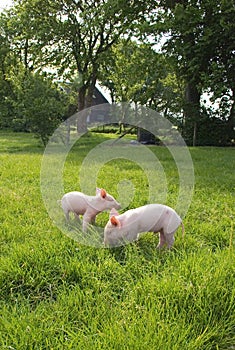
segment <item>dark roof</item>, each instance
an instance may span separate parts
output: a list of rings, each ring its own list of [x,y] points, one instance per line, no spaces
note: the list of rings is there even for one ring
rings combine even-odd
[[[109,103],[107,99],[104,96],[100,90],[96,87],[95,88],[93,94],[92,102],[92,106],[106,103]]]

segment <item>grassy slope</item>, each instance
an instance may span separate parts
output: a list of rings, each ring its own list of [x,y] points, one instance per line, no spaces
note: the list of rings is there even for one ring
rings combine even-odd
[[[0,223],[1,227],[0,242],[0,305],[1,309],[0,328],[0,349],[165,349],[173,350],[180,349],[232,349],[235,345],[235,304],[234,229],[232,225],[234,218],[234,149],[212,148],[201,148],[191,149],[195,168],[196,182],[192,204],[185,220],[186,236],[184,240],[178,233],[174,249],[169,252],[156,252],[157,238],[150,234],[143,236],[138,243],[112,250],[97,249],[80,245],[62,234],[51,222],[41,200],[39,175],[42,151],[31,135],[0,133],[0,158]],[[73,189],[76,183],[77,169],[87,151],[104,139],[99,135],[84,140],[71,154],[65,168],[65,190]],[[128,178],[134,182],[137,189],[132,206],[142,205],[145,199],[145,181],[143,173],[128,163],[123,162],[121,167],[115,167],[116,179]],[[151,148],[162,161],[172,187],[169,202],[174,198],[176,171],[164,148]],[[97,183],[116,195],[113,180],[113,163],[105,164],[105,174],[101,171]],[[105,224],[106,217],[101,215],[98,220],[101,225]]]

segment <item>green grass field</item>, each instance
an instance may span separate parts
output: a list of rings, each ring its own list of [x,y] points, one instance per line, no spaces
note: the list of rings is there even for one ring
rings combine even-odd
[[[31,134],[18,134],[0,132],[0,250],[0,349],[22,350],[57,349],[174,350],[224,350],[235,349],[235,281],[234,224],[235,180],[234,176],[235,162],[235,150],[231,148],[190,148],[196,176],[194,194],[190,208],[184,220],[185,228],[185,237],[178,231],[174,248],[170,251],[156,251],[158,237],[148,233],[142,236],[138,242],[114,249],[99,249],[82,245],[66,236],[52,223],[42,201],[40,187],[40,171],[43,149]],[[116,181],[128,180],[133,182],[136,192],[130,207],[146,204],[146,179],[143,171],[126,160],[106,163],[99,173],[97,185],[105,188],[116,197],[117,193]],[[65,191],[79,190],[77,176],[79,167],[87,153],[99,143],[114,135],[92,134],[81,139],[69,154],[64,171]],[[178,185],[177,170],[165,147],[149,146],[161,161],[169,183],[167,204],[174,203]],[[104,227],[107,217],[105,212],[99,216],[97,222]]]

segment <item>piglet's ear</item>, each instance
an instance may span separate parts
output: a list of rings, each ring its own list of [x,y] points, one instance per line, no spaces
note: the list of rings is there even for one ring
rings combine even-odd
[[[101,189],[97,187],[96,190],[96,195],[100,194]]]
[[[103,189],[101,189],[100,194],[102,198],[105,198],[107,194],[107,192]]]
[[[115,217],[117,216],[112,216],[110,219],[111,222],[113,226],[117,226],[120,227],[121,226],[120,221]]]
[[[113,216],[118,216],[119,214],[119,212],[114,208],[112,208],[110,212],[109,218],[110,217],[111,218]]]

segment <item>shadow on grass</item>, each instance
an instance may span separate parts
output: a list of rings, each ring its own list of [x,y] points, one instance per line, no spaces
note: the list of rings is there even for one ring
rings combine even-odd
[[[7,131],[0,131],[0,153],[8,153],[13,154],[17,153],[36,154],[42,154],[44,150],[44,146],[43,145],[38,138],[36,138],[34,134],[28,133],[15,132]]]
[[[128,264],[130,260],[134,259],[138,259],[141,264],[146,263],[152,263],[158,261],[162,267],[170,261],[181,261],[187,259],[188,256],[192,254],[196,254],[198,250],[201,250],[202,248],[199,243],[196,239],[191,238],[187,240],[180,238],[176,241],[173,247],[169,250],[166,246],[161,249],[157,249],[158,241],[158,235],[149,233],[145,233],[140,237],[138,241],[132,242],[122,246],[114,248],[109,249],[110,253],[119,264],[124,266]]]
[[[31,133],[18,132],[14,132],[5,130],[0,130],[0,153],[13,153],[37,154],[43,154],[45,147],[42,142],[38,137]],[[71,153],[75,152],[80,151],[84,148],[86,149],[86,152],[93,148],[98,144],[111,139],[116,139],[119,135],[107,134],[96,134],[92,132],[88,132],[80,137],[77,142],[73,145],[71,149]],[[58,142],[60,143],[54,142],[55,148],[60,144],[61,146],[61,140]]]
[[[150,234],[145,235],[149,237],[142,237],[138,240],[118,247],[113,248],[109,248],[110,253],[114,258],[120,265],[126,265],[130,259],[134,257],[140,261],[145,261],[149,262],[154,260],[157,258],[161,259],[162,255],[163,256],[170,251],[166,249],[161,250],[157,249],[158,238],[154,237],[153,239],[149,239]]]

